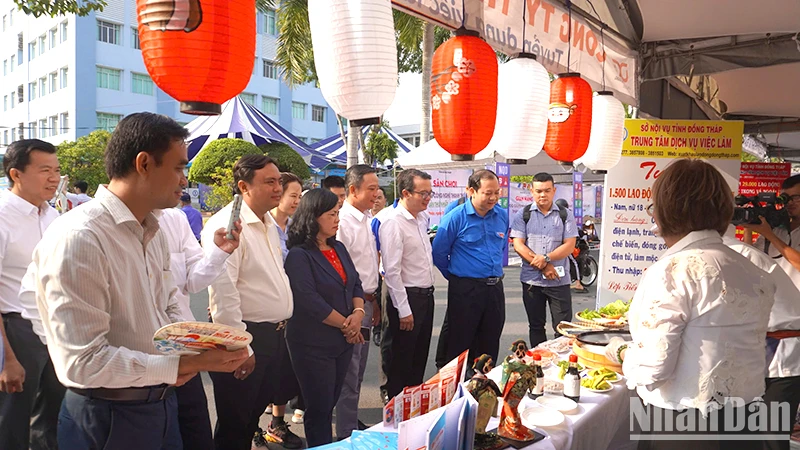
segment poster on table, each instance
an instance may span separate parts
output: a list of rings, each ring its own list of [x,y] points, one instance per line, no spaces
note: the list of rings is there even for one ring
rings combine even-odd
[[[741,168],[739,190],[739,194],[748,197],[753,197],[761,193],[768,192],[780,193],[782,184],[791,174],[791,163],[780,163],[753,162],[749,163],[742,163]],[[743,240],[743,227],[737,227],[736,232],[737,239]],[[758,235],[754,233],[754,240]]]
[[[448,204],[465,196],[465,190],[468,184],[469,177],[472,173],[472,169],[457,169],[455,170],[435,170],[427,171],[431,176],[432,189],[434,193],[434,196],[429,203],[427,211],[430,217],[430,227],[438,225]]]
[[[732,192],[738,191],[743,125],[742,121],[725,121],[655,120],[629,119],[625,121],[625,134],[621,159],[618,165],[608,171],[604,188],[605,194],[601,232],[600,273],[597,302],[599,307],[620,299],[627,302],[632,298],[642,275],[667,250],[663,240],[653,235],[654,220],[646,212],[647,207],[652,201],[652,185],[659,174],[676,159],[687,157],[703,159],[712,164],[721,172],[730,186]]]

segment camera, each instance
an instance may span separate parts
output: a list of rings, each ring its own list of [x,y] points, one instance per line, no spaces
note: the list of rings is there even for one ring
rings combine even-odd
[[[788,230],[789,226],[790,218],[787,211],[782,208],[778,210],[777,205],[784,205],[789,202],[789,196],[784,193],[779,195],[773,192],[762,192],[753,197],[739,195],[735,197],[735,201],[736,205],[731,223],[736,226],[747,224],[761,224],[760,216],[764,217],[771,228],[776,228],[782,226]]]

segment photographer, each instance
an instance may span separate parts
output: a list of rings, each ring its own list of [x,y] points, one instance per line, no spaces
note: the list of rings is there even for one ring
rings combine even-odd
[[[797,335],[798,323],[797,305],[792,303],[800,301],[795,295],[780,295],[776,294],[775,303],[770,316],[767,341],[768,365],[764,402],[788,402],[790,406],[789,428],[780,433],[790,433],[795,424],[795,413],[800,403],[800,339]],[[745,224],[744,242],[749,244],[752,240],[752,231],[758,232],[760,236],[755,244],[755,248],[766,253],[772,258],[764,258],[761,264],[753,255],[746,251],[747,245],[741,249],[733,248],[746,256],[757,265],[768,272],[772,272],[769,268],[770,259],[774,265],[780,266],[796,287],[800,290],[800,175],[795,175],[785,180],[782,185],[782,193],[789,197],[784,207],[789,217],[788,229],[784,226],[771,227],[763,216],[759,225]],[[788,449],[789,445],[788,441],[766,441],[765,448],[772,449]],[[777,417],[771,417],[769,421],[781,423]]]

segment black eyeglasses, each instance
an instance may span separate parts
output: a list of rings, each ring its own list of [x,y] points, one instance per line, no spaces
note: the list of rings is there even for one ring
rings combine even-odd
[[[432,198],[436,196],[436,193],[432,191],[411,191],[412,194],[418,194],[424,199]]]

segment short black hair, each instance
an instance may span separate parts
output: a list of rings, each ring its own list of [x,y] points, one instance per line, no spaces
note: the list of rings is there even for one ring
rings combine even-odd
[[[248,183],[252,183],[256,171],[262,169],[268,165],[273,164],[277,165],[273,159],[265,155],[252,154],[242,156],[234,165],[233,170],[233,177],[234,181],[233,190],[235,194],[241,194],[241,191],[237,185],[240,180]]]
[[[790,177],[783,181],[782,185],[782,189],[789,189],[800,184],[800,174],[798,174]]]
[[[288,228],[287,248],[305,244],[318,247],[316,239],[319,232],[319,226],[317,219],[323,214],[338,206],[339,197],[326,189],[317,188],[309,191],[303,196]],[[327,242],[328,245],[333,246],[336,239],[334,235]]]
[[[333,175],[327,177],[322,180],[321,185],[323,189],[329,190],[332,188],[345,188],[345,181],[343,177]]]
[[[74,187],[81,191],[81,193],[85,193],[84,194],[88,192],[88,183],[82,180],[81,180],[74,183]]]
[[[376,174],[377,170],[370,166],[363,164],[356,164],[347,169],[345,177],[345,188],[348,193],[350,186],[354,186],[355,188],[359,188],[363,181],[364,176],[368,174]]]
[[[532,181],[535,182],[541,182],[539,183],[547,182],[551,182],[554,186],[554,179],[552,175],[548,173],[544,172],[540,172],[540,173],[535,174]]]
[[[56,147],[51,143],[37,139],[21,139],[13,142],[8,146],[3,158],[3,163],[5,174],[8,180],[9,186],[13,187],[14,182],[10,174],[10,169],[16,169],[23,172],[30,163],[30,156],[33,151],[41,151],[50,154],[56,154]]]
[[[286,192],[286,189],[289,184],[294,182],[300,185],[302,190],[303,185],[302,181],[298,176],[293,173],[289,172],[281,172],[280,177],[280,182],[284,192]]]
[[[418,177],[424,180],[430,180],[431,176],[427,173],[416,169],[405,169],[398,175],[396,180],[397,188],[402,196],[402,192],[405,190],[409,192],[414,192],[414,179]]]
[[[167,152],[174,141],[186,139],[189,135],[189,131],[168,116],[147,112],[141,112],[128,115],[118,123],[108,142],[105,152],[105,168],[107,176],[111,179],[123,178],[134,170],[136,157],[141,151],[153,155],[157,165],[161,164],[163,155]]]
[[[468,187],[472,188],[476,190],[480,189],[481,185],[481,180],[489,180],[493,179],[497,180],[498,178],[496,174],[492,171],[487,169],[481,169],[476,171],[468,178]]]

